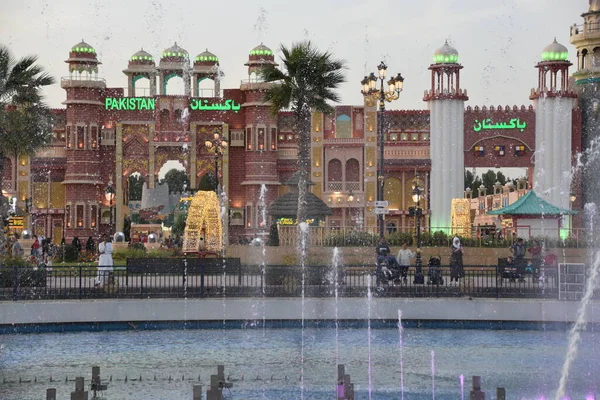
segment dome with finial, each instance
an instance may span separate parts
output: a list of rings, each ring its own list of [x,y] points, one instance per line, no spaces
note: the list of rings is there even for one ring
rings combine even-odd
[[[450,64],[450,63],[454,64],[458,62],[458,51],[447,43],[449,42],[446,40],[444,45],[435,51],[434,56],[434,63],[437,64]]]
[[[205,51],[196,56],[194,62],[197,63],[207,63],[214,64],[218,63],[219,60],[217,56],[206,49]]]
[[[82,41],[75,45],[71,48],[71,52],[74,53],[91,54],[95,55],[96,53],[95,49],[90,45],[88,44],[82,39]]]
[[[272,56],[274,55],[273,51],[266,46],[262,43],[261,44],[257,46],[250,51],[250,56]]]
[[[187,61],[189,60],[189,56],[188,52],[184,49],[178,46],[176,41],[173,46],[164,50],[162,54],[161,60],[180,62]]]
[[[130,59],[130,63],[139,64],[154,64],[154,59],[152,55],[141,48],[141,50],[132,55]]]
[[[541,56],[543,61],[549,62],[550,61],[566,61],[568,57],[568,49],[564,46],[557,42],[555,37],[553,42],[548,46],[544,49]]]

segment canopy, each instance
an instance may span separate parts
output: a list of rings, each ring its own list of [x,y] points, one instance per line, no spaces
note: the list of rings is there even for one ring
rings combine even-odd
[[[540,197],[532,190],[531,190],[511,205],[500,209],[487,212],[488,215],[516,215],[547,216],[574,215],[578,213],[577,211],[560,208],[549,203]]]

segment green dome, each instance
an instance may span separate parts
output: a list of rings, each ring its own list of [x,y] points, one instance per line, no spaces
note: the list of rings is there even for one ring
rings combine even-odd
[[[435,51],[434,56],[434,64],[447,64],[451,63],[453,64],[458,62],[458,51],[449,45],[447,41],[442,47]]]
[[[273,51],[261,43],[260,45],[254,48],[250,51],[250,56],[259,55],[273,56]]]
[[[564,46],[558,43],[555,38],[552,44],[551,44],[544,49],[541,56],[543,61],[566,61],[568,58],[568,49]]]
[[[71,51],[81,53],[96,54],[96,52],[94,48],[82,40],[81,42],[72,47]]]
[[[216,63],[219,61],[217,56],[210,52],[209,52],[207,48],[205,51],[201,53],[195,58],[195,62],[212,62]]]
[[[162,56],[162,58],[179,58],[183,61],[184,60],[189,60],[189,55],[187,51],[177,45],[176,41],[173,46],[163,51]]]
[[[130,59],[130,61],[134,61],[139,62],[141,61],[146,62],[153,62],[153,56],[147,52],[143,50],[143,47],[142,49],[134,54]]]

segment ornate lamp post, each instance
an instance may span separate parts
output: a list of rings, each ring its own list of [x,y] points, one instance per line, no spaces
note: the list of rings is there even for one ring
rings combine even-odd
[[[419,187],[418,177],[417,175],[414,182],[412,194],[412,198],[416,206],[409,211],[411,216],[415,216],[416,220],[416,240],[417,244],[415,265],[416,269],[415,276],[415,283],[422,283],[423,277],[422,269],[421,246],[421,223],[422,209],[420,205],[420,201],[424,190]]]
[[[215,132],[210,140],[206,140],[205,143],[206,148],[214,152],[215,172],[215,191],[218,197],[218,188],[219,184],[218,175],[218,161],[219,155],[222,155],[224,150],[228,145],[227,141],[217,132]]]
[[[398,99],[403,88],[403,83],[404,79],[400,73],[395,77],[392,77],[388,82],[388,90],[385,89],[384,82],[386,75],[387,66],[383,61],[377,66],[380,83],[380,89],[376,88],[378,78],[372,73],[361,81],[363,87],[361,91],[365,98],[367,106],[374,106],[378,100],[379,106],[378,112],[379,116],[379,166],[377,179],[378,183],[377,188],[377,201],[384,201],[384,144],[385,136],[384,132],[385,124],[385,101],[390,102]],[[383,214],[378,214],[378,218],[379,234],[380,238],[384,238],[384,225]]]
[[[110,179],[107,185],[107,187],[105,193],[106,198],[109,202],[109,211],[110,215],[109,224],[109,236],[112,236],[113,232],[113,200],[115,196],[115,190],[113,184],[114,186],[112,179]]]

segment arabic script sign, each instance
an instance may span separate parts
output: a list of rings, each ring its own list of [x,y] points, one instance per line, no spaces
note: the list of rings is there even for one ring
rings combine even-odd
[[[479,132],[483,130],[496,130],[519,129],[522,133],[527,126],[527,122],[521,122],[520,118],[513,118],[508,122],[504,122],[492,123],[492,119],[488,118],[480,122],[477,118],[474,122],[473,130],[476,132]]]
[[[233,111],[236,113],[240,110],[241,106],[240,104],[236,104],[234,100],[227,99],[222,103],[212,103],[207,99],[190,99],[190,108],[193,110],[199,110],[203,111],[205,110],[228,111]]]

